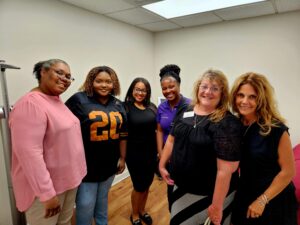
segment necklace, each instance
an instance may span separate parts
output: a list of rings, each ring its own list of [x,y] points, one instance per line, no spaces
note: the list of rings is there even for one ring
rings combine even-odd
[[[200,117],[195,114],[194,119],[194,123],[193,128],[195,128],[200,124],[207,119],[208,116],[207,115],[202,117],[198,122],[198,117]]]
[[[244,138],[250,128],[255,122],[255,121],[251,123],[246,129],[243,135]]]

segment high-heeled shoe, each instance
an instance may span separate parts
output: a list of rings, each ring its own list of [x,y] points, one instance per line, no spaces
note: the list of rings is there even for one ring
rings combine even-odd
[[[133,221],[132,215],[130,216],[130,220],[132,224],[133,225],[142,225],[141,219],[137,219]]]
[[[151,216],[147,213],[142,214],[144,215],[139,214],[140,219],[145,223],[148,225],[152,225],[152,221],[153,223]]]

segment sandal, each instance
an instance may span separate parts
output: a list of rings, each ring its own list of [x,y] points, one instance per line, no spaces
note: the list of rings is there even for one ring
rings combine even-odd
[[[145,223],[148,225],[151,225],[152,224],[152,220],[151,216],[147,213],[146,213],[142,215],[140,213],[139,215],[140,219]]]
[[[142,225],[141,219],[137,219],[133,221],[132,215],[130,216],[130,220],[132,224],[133,225]]]

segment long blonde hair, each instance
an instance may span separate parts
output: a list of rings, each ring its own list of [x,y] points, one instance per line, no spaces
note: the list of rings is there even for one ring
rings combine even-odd
[[[197,80],[194,86],[193,95],[193,97],[191,105],[194,106],[197,104],[201,105],[201,104],[198,98],[199,86],[200,88],[201,83],[204,79],[208,79],[211,81],[215,81],[220,85],[221,91],[221,98],[219,104],[218,104],[216,109],[210,116],[210,120],[214,122],[217,122],[224,118],[224,117],[226,113],[229,109],[228,102],[229,104],[229,91],[228,82],[226,77],[223,72],[222,72],[218,70],[209,69]]]
[[[242,116],[239,112],[236,103],[236,96],[241,86],[247,84],[251,85],[254,89],[257,95],[256,104],[257,102],[256,114],[257,118],[257,122],[261,129],[259,134],[266,136],[271,132],[272,127],[277,127],[280,122],[285,124],[285,119],[281,116],[278,110],[277,104],[274,98],[274,90],[270,83],[264,75],[253,72],[249,72],[244,74],[237,78],[231,90],[230,97],[230,103],[232,107],[233,112],[241,118]]]

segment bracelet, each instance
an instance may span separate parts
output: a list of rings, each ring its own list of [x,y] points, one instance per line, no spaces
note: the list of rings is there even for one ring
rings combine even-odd
[[[269,203],[269,200],[266,194],[264,192],[261,196],[262,198],[266,205],[267,204]]]
[[[263,194],[257,198],[258,203],[262,206],[264,207],[267,203],[268,204],[269,201],[267,195],[265,194]]]

